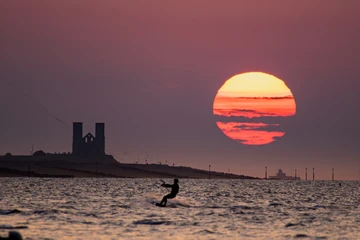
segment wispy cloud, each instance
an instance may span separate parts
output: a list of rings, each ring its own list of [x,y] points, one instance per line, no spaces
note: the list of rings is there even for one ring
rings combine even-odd
[[[251,118],[270,117],[287,117],[292,116],[294,115],[292,111],[289,111],[291,112],[285,110],[283,111],[279,109],[278,111],[270,111],[264,112],[266,111],[260,111],[245,109],[214,109],[213,111],[214,115],[218,116],[231,117],[243,117],[251,119]]]
[[[257,130],[259,129],[263,129],[267,127],[274,126],[278,126],[278,124],[253,123],[249,123],[227,122],[228,123],[223,122],[217,122],[218,127],[221,129],[226,136],[243,144],[250,145],[261,145],[270,143],[275,141],[276,138],[284,136],[286,132],[275,131]]]
[[[224,97],[216,97],[214,101],[213,111],[214,115],[220,116],[231,117],[243,117],[247,118],[268,117],[287,117],[295,115],[296,111],[296,105],[294,100],[292,96],[287,96],[285,97]]]
[[[253,99],[274,100],[280,100],[289,99],[293,99],[295,98],[291,95],[286,95],[288,96],[269,97],[235,97],[221,96],[217,96],[218,100],[222,100],[231,101],[239,99]]]

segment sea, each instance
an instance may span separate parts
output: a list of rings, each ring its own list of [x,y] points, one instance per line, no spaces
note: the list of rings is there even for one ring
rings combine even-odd
[[[0,178],[0,237],[6,237],[10,231],[17,231],[26,239],[158,239],[313,239],[360,239],[360,181],[300,181],[254,180],[179,179],[180,191],[177,197],[169,201],[167,207],[159,207],[155,206],[169,190],[160,186],[161,179],[80,178]],[[174,181],[171,179],[162,179],[169,184]]]

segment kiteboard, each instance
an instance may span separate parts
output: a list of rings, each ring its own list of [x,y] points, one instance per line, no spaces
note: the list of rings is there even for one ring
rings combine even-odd
[[[160,205],[160,203],[155,203],[155,206],[162,207],[167,207],[163,205]]]

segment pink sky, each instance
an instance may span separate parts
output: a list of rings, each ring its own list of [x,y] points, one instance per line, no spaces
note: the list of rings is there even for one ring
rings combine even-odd
[[[233,0],[221,1],[204,0],[192,1],[155,0],[151,1],[117,0],[43,1],[2,1],[0,9],[0,65],[2,69],[0,73],[0,154],[9,153],[28,154],[32,146],[50,152],[71,151],[71,132],[21,93],[27,93],[54,115],[71,125],[72,121],[84,121],[86,131],[93,131],[93,124],[97,121],[106,122],[106,138],[108,150],[120,156],[125,152],[132,152],[134,157],[122,157],[124,161],[134,162],[137,152],[160,153],[177,164],[206,169],[210,163],[216,170],[256,176],[264,176],[264,165],[275,173],[280,167],[289,173],[291,169],[316,168],[319,179],[331,179],[331,168],[336,168],[336,177],[340,179],[359,179],[359,139],[356,126],[360,119],[358,109],[360,82],[360,53],[359,42],[360,2],[356,0],[250,1]],[[270,73],[284,80],[296,98],[296,116],[275,121],[287,135],[268,145],[260,146],[242,145],[226,137],[218,128],[216,122],[224,122],[213,114],[213,101],[218,90],[228,78],[242,72],[261,71]],[[262,114],[274,112],[271,104],[257,108]],[[289,115],[292,111],[285,107],[276,114]],[[4,81],[11,81],[15,86]]]

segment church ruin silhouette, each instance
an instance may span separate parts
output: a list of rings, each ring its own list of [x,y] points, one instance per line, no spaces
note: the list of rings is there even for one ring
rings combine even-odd
[[[72,151],[72,155],[79,156],[105,156],[105,123],[96,123],[95,136],[89,132],[83,137],[83,122],[73,122],[73,138]]]

